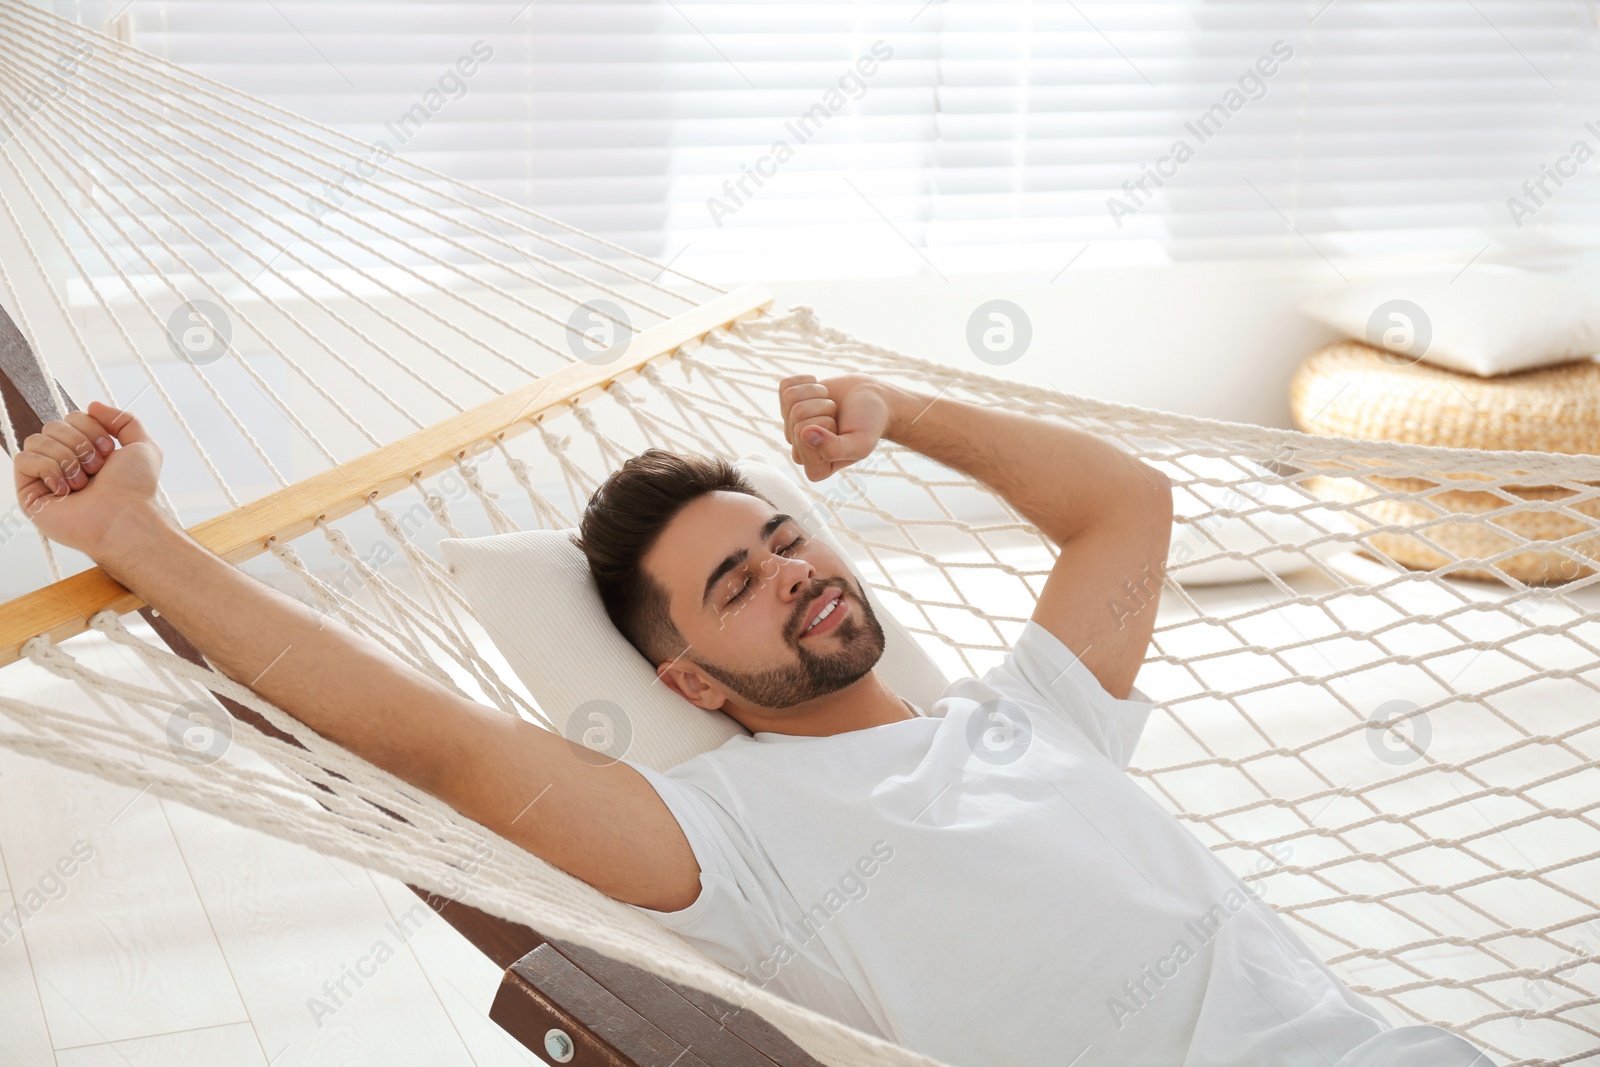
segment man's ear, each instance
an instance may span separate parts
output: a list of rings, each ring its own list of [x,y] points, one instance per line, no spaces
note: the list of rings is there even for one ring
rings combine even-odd
[[[657,666],[657,675],[664,685],[702,709],[710,711],[721,710],[727,698],[720,686],[708,679],[692,664],[686,664],[681,656],[677,661],[665,662]]]

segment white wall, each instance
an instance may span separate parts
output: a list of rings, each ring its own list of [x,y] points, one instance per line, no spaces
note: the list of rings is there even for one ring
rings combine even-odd
[[[1400,272],[1436,262],[1421,256],[1406,260],[1339,262],[1337,269],[1320,258],[1109,269],[1070,266],[1053,282],[1037,275],[945,281],[936,276],[905,278],[767,283],[780,305],[807,304],[828,324],[909,355],[1103,399],[1208,418],[1290,428],[1288,385],[1303,358],[1339,335],[1296,310],[1301,299],[1365,277]],[[1019,304],[1032,321],[1033,337],[1029,350],[1013,364],[992,367],[975,357],[966,342],[966,322],[979,303],[999,296]],[[1573,256],[1560,274],[1600,291],[1600,256]]]
[[[1299,360],[1335,335],[1294,310],[1295,302],[1325,282],[1310,270],[1287,270],[1279,264],[1181,266],[1092,271],[1070,268],[1053,283],[1037,276],[946,281],[936,277],[770,283],[780,305],[808,304],[829,324],[870,341],[923,359],[1107,400],[1215,418],[1288,427],[1287,384]],[[981,361],[967,345],[967,323],[977,306],[998,297],[1021,306],[1033,329],[1028,350],[1014,362],[997,366]]]

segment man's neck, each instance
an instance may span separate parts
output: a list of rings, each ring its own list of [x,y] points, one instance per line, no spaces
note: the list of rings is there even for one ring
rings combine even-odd
[[[803,736],[824,736],[864,729],[917,717],[915,710],[883,681],[874,669],[851,685],[809,702],[766,714],[747,707],[726,710],[752,733],[769,732]]]

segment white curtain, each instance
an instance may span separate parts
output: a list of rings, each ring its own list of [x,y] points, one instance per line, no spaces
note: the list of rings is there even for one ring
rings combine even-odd
[[[54,7],[99,29],[113,14],[138,46],[426,164],[713,279],[1058,271],[1066,265],[1421,251],[1460,261],[1585,247],[1597,233],[1596,153],[1600,151],[1600,8],[1590,0],[1179,0],[1175,2],[643,3],[470,3],[381,0],[99,0]]]

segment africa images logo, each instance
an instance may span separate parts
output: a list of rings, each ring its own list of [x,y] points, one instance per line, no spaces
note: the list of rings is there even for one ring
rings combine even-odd
[[[767,152],[750,164],[741,164],[739,177],[726,179],[721,186],[726,199],[713,196],[705,202],[709,215],[720,230],[725,217],[733,215],[753,197],[753,191],[748,187],[751,182],[758,188],[778,173],[778,168],[794,158],[797,146],[806,144],[820,133],[827,120],[844,108],[847,100],[858,101],[868,92],[868,81],[894,53],[893,47],[881,39],[870,45],[870,55],[864,54],[857,58],[821,96],[820,100],[795,118],[784,123],[784,129],[794,140],[779,136]]]
[[[1126,199],[1113,195],[1107,199],[1106,205],[1109,216],[1120,230],[1125,216],[1135,215],[1155,195],[1155,191],[1177,175],[1181,167],[1195,156],[1197,149],[1221,133],[1225,124],[1250,103],[1263,99],[1269,91],[1268,81],[1294,56],[1293,47],[1280,38],[1236,79],[1237,88],[1228,88],[1218,100],[1192,120],[1184,123],[1184,128],[1194,139],[1194,145],[1184,136],[1175,140],[1167,152],[1152,163],[1142,164],[1140,177],[1124,182],[1122,186]]]

